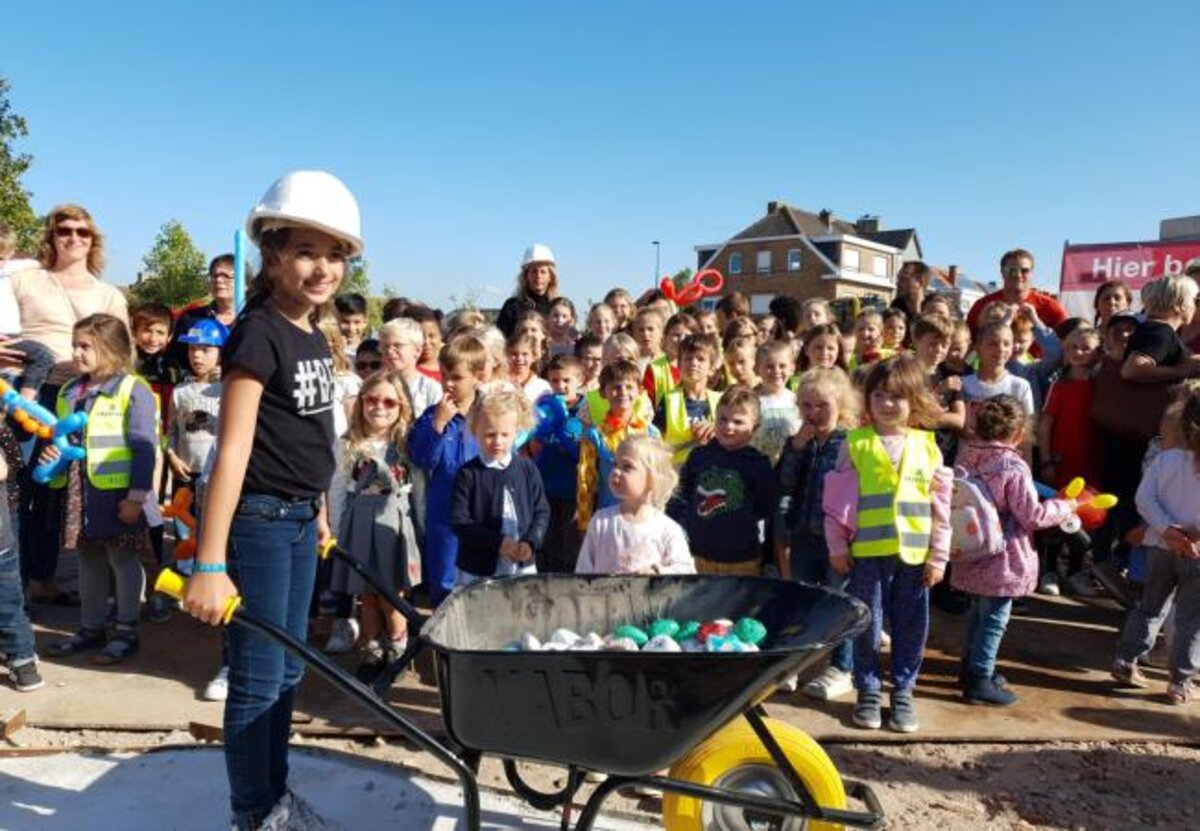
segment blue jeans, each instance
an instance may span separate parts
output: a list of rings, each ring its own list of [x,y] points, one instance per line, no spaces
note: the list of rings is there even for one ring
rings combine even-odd
[[[968,675],[989,680],[995,673],[995,664],[1000,646],[1011,614],[1013,599],[1009,597],[996,597],[971,595],[967,619],[964,654]]]
[[[35,657],[34,639],[30,622],[24,610],[24,596],[21,579],[19,554],[15,546],[0,553],[0,652],[10,667],[27,663]]]
[[[238,829],[247,829],[260,822],[286,792],[288,743],[295,693],[303,672],[303,661],[263,635],[233,625],[226,633],[229,673],[229,686],[224,719],[226,767],[230,783],[232,809]],[[282,628],[301,641],[306,641],[309,609],[317,567],[315,509],[313,502],[292,503],[272,496],[249,494],[241,498],[231,527],[228,555],[229,575],[237,586],[246,612]]]
[[[881,635],[885,616],[889,622],[892,639],[891,654],[891,671],[893,691],[911,690],[915,685],[922,661],[929,624],[929,590],[923,584],[924,566],[906,564],[896,556],[854,558],[846,592],[865,603],[871,611],[871,626],[855,639],[853,654],[854,685],[857,690],[879,691],[882,685],[879,655]]]
[[[798,581],[844,591],[849,581],[848,575],[839,575],[829,564],[827,548],[823,559],[812,555],[814,552],[798,547],[793,542],[790,561],[792,577]],[[836,646],[830,653],[830,663],[836,669],[847,672],[852,671],[853,645],[853,638],[848,638]]]

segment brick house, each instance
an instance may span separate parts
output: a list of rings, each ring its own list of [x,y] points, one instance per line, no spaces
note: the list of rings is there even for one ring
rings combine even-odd
[[[923,258],[916,229],[881,230],[878,217],[865,216],[852,223],[835,218],[828,210],[815,214],[776,201],[768,202],[766,215],[723,243],[696,246],[698,268],[717,268],[726,276],[724,292],[740,291],[749,297],[753,314],[766,312],[768,303],[777,295],[791,295],[801,300],[817,296],[829,300],[858,297],[890,298],[894,290],[894,275],[905,260]]]

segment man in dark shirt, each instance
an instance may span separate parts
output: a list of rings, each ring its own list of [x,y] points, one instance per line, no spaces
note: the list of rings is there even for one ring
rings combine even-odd
[[[221,254],[210,261],[208,273],[210,287],[211,303],[188,306],[180,312],[175,322],[172,339],[165,352],[167,362],[181,374],[188,372],[187,345],[178,341],[179,337],[186,334],[197,321],[207,318],[218,320],[228,328],[232,327],[237,315],[233,290],[234,258],[233,254]]]

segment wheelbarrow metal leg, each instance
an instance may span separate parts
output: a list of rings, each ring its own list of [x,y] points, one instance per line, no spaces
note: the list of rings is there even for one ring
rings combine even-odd
[[[765,711],[759,706],[748,710],[743,714],[781,772],[792,787],[799,801],[811,812],[810,816],[821,818],[824,810],[813,797],[792,765],[786,754],[772,735],[763,717]]]
[[[466,828],[470,831],[480,831],[481,819],[478,785],[472,771],[449,750],[375,695],[370,688],[348,674],[324,655],[275,625],[239,610],[233,617],[232,622],[258,632],[282,645],[298,655],[321,676],[398,730],[420,748],[428,752],[453,771],[462,786],[466,815]]]
[[[329,552],[353,571],[390,605],[404,616],[408,624],[410,640],[415,640],[425,622],[425,617],[421,614],[391,586],[382,579],[375,569],[357,560],[341,547],[335,545]]]

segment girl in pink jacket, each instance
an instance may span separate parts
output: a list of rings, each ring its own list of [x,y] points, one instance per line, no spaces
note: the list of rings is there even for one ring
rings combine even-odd
[[[969,703],[1007,706],[1017,702],[1017,696],[1006,688],[1004,678],[995,673],[995,662],[1012,609],[1013,598],[1030,594],[1037,585],[1039,566],[1031,535],[1034,530],[1057,526],[1073,514],[1076,501],[1054,499],[1039,503],[1030,470],[1018,449],[1025,435],[1028,415],[1020,400],[1004,394],[983,401],[976,410],[975,427],[976,439],[961,447],[957,464],[984,481],[999,512],[1005,543],[1002,553],[971,561],[956,561],[949,577],[953,587],[970,595],[961,681],[964,699]]]

